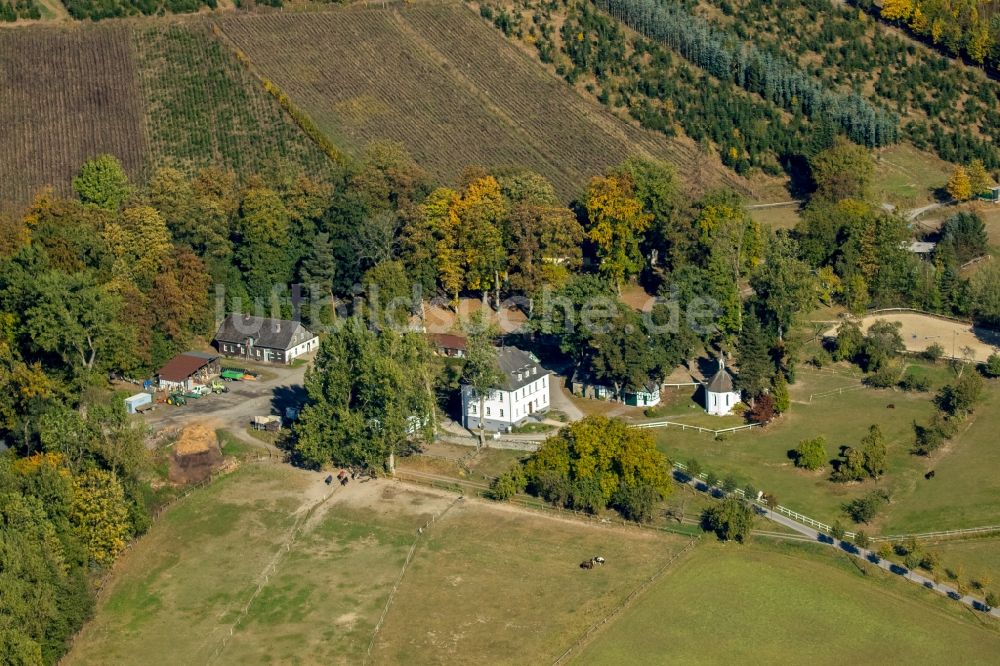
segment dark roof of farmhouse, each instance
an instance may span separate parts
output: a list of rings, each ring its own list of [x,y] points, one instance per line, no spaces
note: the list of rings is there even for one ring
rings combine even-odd
[[[537,359],[532,355],[522,350],[512,347],[503,347],[498,350],[498,364],[506,379],[503,386],[503,390],[512,391],[530,384],[548,373],[545,369],[541,367]]]
[[[240,344],[246,344],[248,338],[252,338],[253,346],[274,349],[286,350],[294,346],[292,342],[293,335],[301,324],[297,321],[267,318],[237,313],[229,315],[221,325],[215,336],[215,341]]]
[[[193,375],[203,367],[216,360],[219,356],[193,352],[186,352],[177,355],[168,361],[157,373],[160,379],[175,382],[180,382],[184,381]]]

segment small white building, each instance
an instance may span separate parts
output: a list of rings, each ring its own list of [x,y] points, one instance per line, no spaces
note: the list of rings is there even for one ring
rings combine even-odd
[[[503,348],[498,351],[498,364],[505,378],[502,386],[492,391],[484,400],[480,414],[480,397],[472,386],[463,383],[461,390],[462,402],[463,426],[471,430],[478,430],[481,418],[485,431],[507,431],[523,423],[529,416],[547,411],[549,407],[550,376],[533,355],[515,348]]]
[[[719,368],[715,375],[704,385],[705,407],[707,413],[715,415],[729,415],[736,405],[741,402],[741,393],[735,390],[733,376],[725,367],[724,362],[721,357],[718,362]]]

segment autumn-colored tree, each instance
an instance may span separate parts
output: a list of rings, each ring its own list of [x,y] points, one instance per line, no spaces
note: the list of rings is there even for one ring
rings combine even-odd
[[[954,170],[949,178],[946,186],[946,190],[951,197],[958,201],[965,201],[971,198],[973,194],[971,179],[965,167],[958,165]]]
[[[20,249],[28,244],[30,240],[30,233],[23,217],[0,212],[0,257],[7,258],[11,256]]]
[[[596,246],[602,274],[608,277],[620,292],[623,282],[640,271],[643,263],[640,246],[644,233],[652,223],[652,216],[644,211],[642,203],[635,197],[631,180],[625,176],[594,177],[588,187],[586,198],[586,206],[588,218],[587,236]]]
[[[80,536],[89,557],[92,561],[102,566],[109,564],[125,546],[129,535],[129,524],[124,492],[120,481],[110,472],[99,469],[89,469],[74,479],[74,495],[70,514],[70,518]]]
[[[612,505],[624,513],[631,513],[647,502],[631,491],[642,489],[653,491],[656,500],[668,496],[672,489],[667,459],[657,450],[649,432],[630,428],[622,421],[599,416],[590,416],[565,428],[558,434],[547,439],[540,448],[525,464],[525,472],[530,490],[550,501],[593,512]]]
[[[971,162],[967,170],[970,184],[971,195],[976,196],[984,193],[991,187],[993,183],[986,169],[982,160],[976,159]]]
[[[153,208],[144,206],[126,209],[120,219],[105,226],[103,234],[106,244],[114,259],[112,271],[116,280],[132,282],[143,289],[150,287],[154,279],[160,272],[171,250],[170,235],[163,217]]]
[[[407,247],[413,250],[409,260],[411,267],[420,263],[430,264],[436,266],[436,276],[443,289],[452,296],[453,301],[457,304],[459,294],[465,282],[465,268],[463,258],[458,247],[459,221],[457,214],[457,207],[460,197],[455,191],[447,188],[439,188],[430,193],[418,209],[418,214],[414,222],[409,225],[405,233]]]
[[[583,230],[572,211],[564,207],[549,205],[517,204],[510,210],[509,229],[511,242],[510,265],[510,284],[512,288],[526,294],[532,294],[544,284],[558,287],[568,279],[571,271],[579,268],[582,260],[581,243],[583,239]]]
[[[499,309],[499,294],[502,278],[506,271],[507,256],[502,232],[507,210],[498,182],[490,175],[469,183],[455,210],[459,223],[458,244],[465,267],[466,288],[482,292],[484,299],[490,290],[495,291],[495,306]]]
[[[882,17],[888,20],[893,20],[905,21],[910,18],[914,10],[914,4],[913,0],[883,0],[880,13]]]

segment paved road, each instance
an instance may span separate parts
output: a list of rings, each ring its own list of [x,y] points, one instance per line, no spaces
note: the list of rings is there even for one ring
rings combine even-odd
[[[849,555],[875,565],[882,569],[963,603],[978,611],[986,612],[982,601],[968,595],[963,596],[955,589],[947,585],[937,583],[900,565],[882,559],[873,551],[861,548],[847,541],[838,540],[779,513],[755,504],[755,508],[760,515],[789,528],[807,537],[811,541],[835,548]],[[708,492],[708,488],[703,481],[687,481],[688,484],[703,492]],[[1000,608],[994,608],[989,611],[990,615],[1000,618]]]

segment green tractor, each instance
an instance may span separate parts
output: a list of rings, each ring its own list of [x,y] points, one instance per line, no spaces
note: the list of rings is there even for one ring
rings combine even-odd
[[[170,394],[167,399],[167,404],[171,405],[180,406],[186,405],[187,399],[182,392],[178,391]]]
[[[210,387],[212,393],[219,394],[224,393],[228,393],[230,389],[227,385],[220,380],[216,379],[212,383]]]

